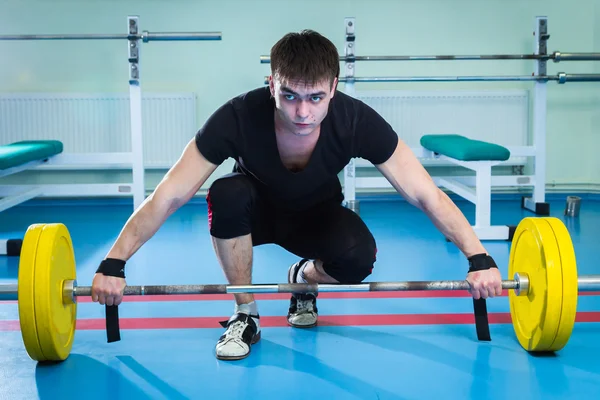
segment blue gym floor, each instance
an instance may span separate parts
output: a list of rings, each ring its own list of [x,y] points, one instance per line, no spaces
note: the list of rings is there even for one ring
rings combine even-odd
[[[322,293],[318,302],[322,325],[312,329],[292,329],[285,324],[288,295],[264,295],[257,300],[263,326],[262,340],[252,348],[250,357],[233,363],[215,359],[214,346],[223,331],[217,322],[230,317],[234,302],[224,296],[143,298],[127,299],[120,307],[122,341],[107,344],[104,326],[104,307],[81,298],[78,307],[79,324],[72,353],[66,361],[55,365],[36,365],[25,352],[18,326],[18,308],[16,302],[0,302],[0,399],[64,398],[133,399],[143,398],[262,399],[462,399],[560,399],[597,398],[600,391],[600,346],[596,345],[600,326],[593,322],[578,322],[566,348],[551,356],[531,356],[521,348],[505,316],[509,309],[507,296],[488,301],[492,342],[477,342],[472,316],[472,300],[464,296],[436,297],[434,292],[421,297],[393,294],[383,297],[354,294],[343,296]],[[369,281],[464,279],[468,267],[465,259],[453,244],[446,242],[426,216],[403,201],[362,201],[360,213],[378,240],[378,261]],[[207,211],[205,202],[197,199],[176,212],[127,265],[127,281],[129,285],[156,284],[221,283],[225,281],[213,251],[207,229]],[[91,285],[92,275],[132,211],[130,203],[93,201],[39,201],[0,212],[0,238],[22,236],[28,225],[38,222],[65,222],[74,241],[79,285]],[[562,217],[566,195],[549,196],[552,215],[563,219],[572,235],[580,274],[598,274],[597,259],[600,230],[600,200],[584,196],[579,218]],[[298,259],[276,246],[255,248],[254,283],[284,283],[288,266]],[[534,215],[520,208],[520,199],[516,196],[492,202],[493,224],[517,224],[521,218]],[[484,242],[506,279],[510,244],[506,242]],[[0,257],[0,283],[15,283],[18,271],[18,258]],[[600,301],[597,296],[581,295],[578,302],[578,312],[590,312],[599,321]],[[459,206],[473,222],[473,205],[457,200]]]

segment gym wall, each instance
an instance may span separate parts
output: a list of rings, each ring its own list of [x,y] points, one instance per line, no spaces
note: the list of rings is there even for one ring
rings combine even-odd
[[[259,55],[268,54],[271,45],[287,32],[311,28],[327,36],[343,51],[345,17],[356,17],[357,55],[512,54],[533,52],[534,16],[543,15],[549,17],[549,52],[600,52],[600,0],[582,0],[570,3],[557,0],[428,0],[400,1],[319,0],[299,2],[286,0],[152,1],[131,0],[109,1],[84,0],[22,1],[0,0],[0,34],[65,33],[125,33],[127,15],[140,15],[140,29],[151,31],[222,31],[222,41],[152,43],[141,47],[141,84],[143,93],[192,92],[197,95],[197,129],[218,106],[233,96],[261,85],[270,68],[259,62]],[[0,93],[128,93],[127,41],[20,41],[0,43]],[[548,86],[547,153],[547,191],[600,190],[600,158],[596,156],[600,143],[600,83],[558,85],[552,82]],[[357,76],[472,75],[527,75],[533,72],[533,62],[511,61],[459,62],[359,63]],[[3,179],[5,183],[99,182],[131,179],[128,171],[67,171],[25,172]],[[358,84],[356,90],[486,90],[533,87],[531,83],[503,82],[475,83]],[[548,62],[548,73],[600,73],[600,62],[556,63]],[[146,187],[151,192],[167,170],[151,168],[147,170]],[[232,164],[230,160],[205,184],[204,189],[218,176],[229,171]],[[182,146],[195,134],[193,129],[186,138],[172,138]],[[5,132],[0,132],[0,143],[6,143]]]

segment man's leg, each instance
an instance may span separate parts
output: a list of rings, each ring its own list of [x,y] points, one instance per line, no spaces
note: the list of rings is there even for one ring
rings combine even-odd
[[[323,262],[320,260],[316,260],[314,261],[309,261],[303,270],[303,276],[304,280],[308,283],[326,283],[331,284],[340,282],[326,273],[323,267]]]
[[[241,236],[228,239],[221,239],[211,235],[214,250],[228,282],[233,285],[242,285],[251,284],[252,278],[253,247],[251,233]],[[253,294],[234,294],[237,306],[254,302],[254,298]]]
[[[300,216],[302,222],[295,226],[295,230],[281,245],[289,251],[304,259],[292,265],[288,272],[288,281],[302,283],[336,283],[353,284],[362,282],[372,271],[376,258],[376,241],[367,226],[357,214],[338,204],[323,206]],[[292,294],[288,318],[289,324],[296,327],[311,327],[316,325],[318,313],[315,294]]]
[[[268,222],[263,211],[256,191],[251,181],[245,175],[234,173],[217,179],[210,187],[207,197],[209,212],[209,226],[214,250],[228,282],[234,285],[246,285],[252,283],[253,246],[266,241]],[[221,324],[228,329],[219,339],[216,348],[216,354],[218,359],[234,360],[245,358],[250,352],[250,346],[261,338],[258,309],[252,294],[234,294],[235,304],[234,312],[228,322]]]

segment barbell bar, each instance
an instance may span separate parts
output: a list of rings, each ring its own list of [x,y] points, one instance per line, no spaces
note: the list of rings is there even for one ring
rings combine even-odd
[[[127,286],[123,295],[143,295],[204,294],[267,293],[295,293],[348,292],[410,291],[435,291],[446,290],[450,291],[467,290],[471,287],[466,280],[442,280],[440,281],[410,281],[388,282],[374,282],[358,284],[305,284],[301,283],[273,284],[229,285],[224,284],[202,285],[165,285]],[[520,295],[527,295],[529,291],[529,280],[527,276],[517,273],[514,280],[502,280],[502,289],[507,290],[514,290]],[[600,275],[583,275],[578,278],[578,291],[583,292],[600,291]],[[69,287],[71,283],[67,283],[64,290],[66,296],[91,296],[91,287]]]
[[[341,77],[337,80],[340,82],[433,82],[450,82],[497,81],[533,81],[542,82],[555,81],[560,84],[576,82],[596,82],[600,81],[600,74],[569,74],[561,72],[555,75],[542,75],[506,76],[423,76],[379,77],[355,77],[353,78]],[[269,77],[264,76],[264,83],[268,85]]]
[[[471,289],[469,283],[465,280],[441,280],[439,281],[409,281],[387,282],[373,282],[357,284],[306,284],[302,283],[237,285],[219,284],[162,285],[147,285],[127,286],[124,290],[123,296],[176,295],[194,295],[247,293],[251,294],[278,293],[314,293],[337,292],[369,292],[392,291],[459,291]],[[75,280],[65,280],[63,284],[63,297],[66,301],[75,302],[77,297],[92,296],[92,286],[78,286]],[[519,295],[529,295],[529,280],[528,276],[517,273],[513,280],[502,280],[502,290],[514,290]],[[591,292],[600,291],[600,275],[580,275],[578,279],[578,292]],[[18,301],[18,284],[2,284],[0,288],[0,299],[7,301]]]
[[[593,52],[587,53],[562,53],[557,51],[551,54],[529,54],[481,55],[402,55],[364,56],[339,56],[340,61],[348,62],[363,61],[460,61],[483,60],[528,60],[547,61],[551,60],[557,63],[563,61],[600,61],[600,53]],[[265,64],[270,63],[270,55],[260,55],[260,63]]]
[[[578,277],[578,292],[593,292],[600,291],[600,275],[582,275]]]
[[[247,293],[251,294],[278,293],[314,293],[337,292],[369,292],[392,291],[458,291],[467,290],[471,287],[466,280],[441,280],[439,281],[410,281],[388,282],[374,282],[358,284],[310,284],[298,283],[276,284],[260,284],[238,285],[216,284],[166,285],[147,285],[127,286],[124,290],[123,296],[176,295],[194,295]],[[63,297],[66,302],[75,302],[77,297],[92,296],[92,286],[78,286],[75,280],[66,280],[63,284]],[[502,290],[515,290],[518,295],[529,295],[529,280],[528,276],[517,273],[513,280],[502,280]],[[591,292],[600,291],[600,275],[583,275],[578,277],[578,292]],[[18,284],[5,284],[0,286],[0,299],[8,301],[18,301]]]
[[[217,40],[222,40],[222,32],[170,32],[156,33],[144,31],[139,34],[34,34],[4,35],[0,35],[0,40],[5,41],[26,41],[49,40],[141,40],[144,42],[159,41],[194,41]]]
[[[508,275],[515,278],[502,281],[502,288],[508,290],[511,319],[519,344],[529,352],[551,352],[560,350],[567,344],[573,329],[577,308],[578,291],[600,291],[600,275],[583,275],[578,277],[574,248],[566,226],[556,217],[526,217],[516,226],[510,250]],[[91,296],[91,286],[77,286],[75,259],[71,235],[63,223],[32,224],[24,235],[17,284],[0,285],[0,295],[5,300],[18,300],[19,322],[26,351],[32,359],[39,361],[62,361],[70,354],[75,336],[77,316],[77,296]],[[158,285],[126,286],[124,295],[224,294],[241,293],[291,293],[314,292],[468,290],[470,285],[464,280],[381,282],[355,284],[313,284],[201,285]],[[109,311],[117,311],[115,306],[107,307],[107,330],[108,334]]]
[[[365,292],[388,291],[425,291],[448,290],[467,290],[469,286],[468,282],[459,280],[447,280],[443,281],[412,281],[390,282],[374,282],[358,284],[310,284],[298,283],[276,284],[260,284],[238,285],[216,284],[166,285],[150,285],[128,286],[124,289],[123,296],[170,295],[192,294],[196,295],[246,293],[293,293],[322,292]],[[63,284],[63,293],[64,299],[73,302],[79,297],[92,295],[92,286],[78,286],[75,280],[65,280]],[[525,277],[517,276],[515,280],[508,280],[502,281],[502,288],[516,290],[526,294],[528,289]],[[18,284],[8,284],[0,286],[0,298],[12,301],[18,301]],[[600,277],[597,285],[600,287]]]
[[[556,81],[560,84],[571,82],[593,82],[600,81],[600,74],[573,74],[559,73],[555,75],[536,75],[514,76],[429,76],[395,77],[366,77],[348,78],[340,77],[339,82],[456,82],[487,81],[536,81],[541,82]]]

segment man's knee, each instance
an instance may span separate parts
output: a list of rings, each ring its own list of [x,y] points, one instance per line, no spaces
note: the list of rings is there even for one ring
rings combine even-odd
[[[377,250],[375,240],[371,238],[371,240],[364,240],[356,243],[341,254],[332,261],[323,263],[323,268],[326,273],[341,283],[348,284],[355,284],[360,283],[372,273],[376,259]]]
[[[254,198],[254,189],[251,183],[246,176],[238,173],[232,173],[219,178],[213,182],[207,193],[208,213],[208,219],[210,232],[212,236],[225,239],[241,236],[250,233],[251,229],[250,217]]]

